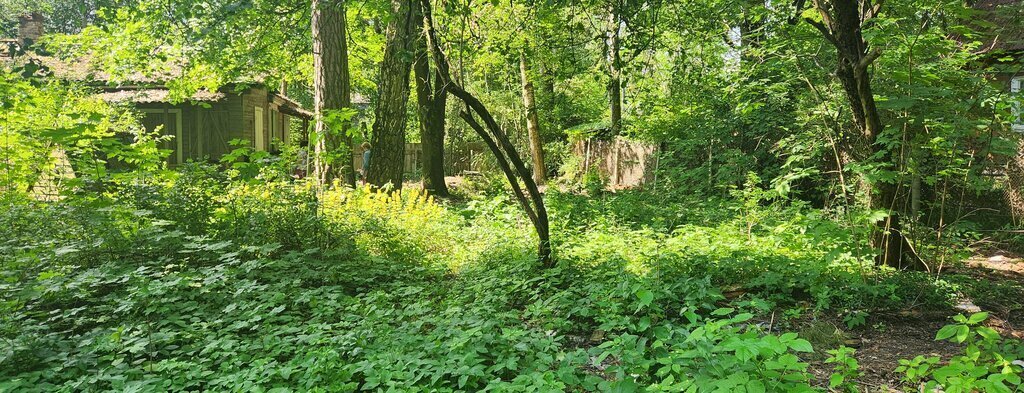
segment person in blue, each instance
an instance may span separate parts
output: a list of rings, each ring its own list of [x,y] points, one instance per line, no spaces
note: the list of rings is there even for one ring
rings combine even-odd
[[[364,150],[362,157],[363,160],[362,165],[362,180],[364,186],[367,182],[367,176],[370,163],[371,153],[371,146],[369,142],[364,142],[361,146]]]

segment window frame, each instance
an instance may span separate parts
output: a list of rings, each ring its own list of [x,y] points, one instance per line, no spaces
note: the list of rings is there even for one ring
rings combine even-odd
[[[1014,99],[1012,112],[1013,114],[1013,118],[1011,127],[1013,131],[1024,133],[1024,107],[1024,90],[1024,76],[1015,76],[1010,79],[1010,92]]]

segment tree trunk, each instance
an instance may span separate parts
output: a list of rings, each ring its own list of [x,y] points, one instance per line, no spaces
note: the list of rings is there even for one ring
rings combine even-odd
[[[1018,151],[1023,152],[1010,160],[1007,170],[1007,187],[1005,188],[1004,195],[1011,212],[1011,219],[1019,226],[1024,226],[1024,140],[1019,142]]]
[[[440,197],[447,197],[449,193],[445,182],[444,161],[445,122],[447,95],[441,78],[436,71],[433,85],[431,81],[429,58],[426,48],[426,40],[424,34],[418,34],[416,42],[416,57],[414,65],[414,70],[416,85],[418,115],[421,135],[422,155],[422,186],[429,194]]]
[[[405,155],[406,111],[409,93],[409,77],[414,49],[415,35],[422,24],[416,0],[392,0],[393,17],[388,24],[386,32],[386,44],[380,71],[378,86],[379,93],[372,132],[370,162],[367,177],[368,182],[379,187],[391,183],[396,190],[401,189]]]
[[[354,173],[351,167],[351,139],[343,129],[334,129],[325,122],[326,115],[350,107],[350,82],[348,64],[345,9],[342,0],[312,0],[312,31],[314,63],[314,104],[313,177],[321,184],[328,184],[339,172],[343,174],[348,184],[354,185]]]
[[[609,9],[607,32],[608,67],[609,79],[607,90],[608,90],[610,114],[610,128],[609,130],[612,135],[617,135],[621,132],[622,122],[621,62],[620,47],[620,32],[621,23],[618,11],[613,5]]]
[[[913,219],[917,219],[920,212],[922,179],[919,173],[915,173],[912,178],[911,189],[910,214]]]
[[[820,31],[836,48],[838,61],[837,76],[847,97],[856,124],[861,133],[854,138],[851,149],[858,160],[864,161],[875,159],[884,164],[895,165],[891,150],[877,142],[884,128],[874,99],[868,69],[881,52],[877,50],[870,50],[862,35],[862,24],[877,15],[881,4],[872,4],[871,0],[813,0],[814,7],[821,16],[821,21],[807,19],[809,23]],[[901,268],[927,269],[927,265],[922,261],[902,231],[900,213],[894,208],[898,195],[898,184],[884,181],[871,183],[864,181],[871,189],[870,208],[888,211],[888,217],[877,222],[875,232],[872,236],[872,244],[879,252],[877,263]]]
[[[526,113],[526,119],[529,144],[533,167],[533,179],[538,184],[544,183],[546,179],[546,170],[543,157],[543,147],[540,134],[540,127],[533,85],[529,77],[527,60],[524,52],[520,52],[520,71],[523,95],[524,106]]]

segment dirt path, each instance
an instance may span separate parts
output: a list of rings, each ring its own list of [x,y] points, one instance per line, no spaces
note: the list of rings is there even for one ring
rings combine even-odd
[[[950,323],[950,317],[958,313],[967,314],[984,310],[990,312],[990,317],[986,324],[1000,332],[1001,336],[1024,339],[1024,312],[1020,312],[1024,298],[1024,258],[1004,253],[988,255],[981,255],[971,258],[961,267],[950,269],[945,274],[965,275],[986,288],[1001,285],[1007,293],[1000,292],[991,299],[978,299],[986,308],[975,305],[975,299],[965,298],[953,310],[934,312],[907,311],[885,315],[876,315],[872,327],[861,331],[845,332],[857,351],[856,356],[864,376],[859,380],[864,392],[889,392],[900,391],[901,385],[900,376],[894,371],[901,359],[912,359],[918,355],[939,356],[945,361],[963,350],[959,345],[934,340],[936,332],[943,326]],[[832,366],[819,361],[812,362],[811,371],[819,383],[827,383]]]

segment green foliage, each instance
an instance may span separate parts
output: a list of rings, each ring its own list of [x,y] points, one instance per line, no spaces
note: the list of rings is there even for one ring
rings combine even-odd
[[[0,220],[0,337],[11,344],[0,352],[0,375],[4,389],[38,391],[286,389],[320,391],[387,390],[480,391],[671,391],[690,390],[807,391],[824,382],[813,382],[806,363],[814,357],[809,335],[764,330],[762,318],[777,306],[876,310],[903,307],[933,285],[926,277],[875,270],[840,249],[852,246],[845,231],[800,207],[766,202],[751,189],[745,202],[722,201],[687,211],[670,221],[648,215],[651,194],[616,193],[597,199],[550,193],[551,212],[563,226],[555,232],[560,266],[538,271],[523,219],[505,195],[475,196],[463,205],[447,207],[416,191],[390,193],[365,189],[324,190],[270,176],[272,166],[262,168],[256,178],[239,177],[207,165],[187,164],[172,175],[137,177],[106,193],[46,203],[10,198]],[[853,389],[858,372],[852,354],[840,349],[832,354],[834,389]],[[722,290],[740,285],[747,294],[728,300]],[[748,228],[750,213],[758,216],[758,224]],[[673,205],[656,205],[656,211],[670,212]]]
[[[583,174],[581,182],[583,190],[586,191],[587,195],[594,197],[601,195],[607,189],[607,181],[596,166],[593,166]]]
[[[813,391],[808,384],[807,364],[800,361],[798,354],[813,351],[810,343],[793,333],[787,333],[780,336],[765,335],[750,327],[742,328],[740,324],[751,319],[754,315],[743,313],[732,315],[733,309],[718,309],[710,313],[717,318],[702,320],[694,315],[688,316],[695,323],[688,328],[676,328],[660,327],[653,330],[653,341],[647,346],[645,340],[635,342],[629,335],[604,345],[615,349],[624,340],[629,349],[648,347],[653,359],[645,362],[638,362],[630,367],[611,367],[609,371],[615,372],[619,378],[652,372],[656,382],[648,387],[647,391],[713,391],[784,392]],[[635,354],[624,353],[617,356],[627,359]]]
[[[112,106],[91,95],[93,90],[77,84],[66,84],[59,81],[24,78],[3,70],[0,74],[0,106],[3,110],[0,118],[0,188],[3,192],[61,194],[85,187],[98,187],[109,181],[135,176],[124,169],[138,169],[145,172],[154,172],[162,166],[162,159],[166,152],[158,149],[159,142],[166,140],[156,133],[143,130],[131,110]]]
[[[971,392],[975,391],[998,392],[1010,392],[1018,390],[1022,384],[1022,365],[1020,360],[1024,354],[1024,346],[1014,340],[1005,340],[993,329],[982,324],[989,317],[987,312],[979,312],[966,317],[961,314],[953,317],[954,323],[943,327],[936,335],[936,340],[944,340],[965,345],[962,354],[952,357],[947,364],[940,364],[940,357],[918,356],[910,360],[901,360],[897,372],[904,374],[904,380],[918,391],[918,385],[926,390],[941,389],[948,392]]]
[[[859,365],[854,355],[856,351],[854,349],[843,346],[834,350],[827,351],[831,356],[825,362],[833,365],[833,372],[829,380],[829,389],[843,392],[854,393],[860,391],[857,387],[856,380],[864,374],[859,371]]]
[[[961,295],[1007,313],[1019,311],[1019,284],[992,284],[969,276],[900,271],[874,265],[869,239],[874,222],[892,212],[867,208],[868,184],[891,183],[903,191],[920,179],[923,207],[905,221],[917,244],[928,260],[951,261],[968,256],[981,228],[1005,225],[1005,217],[970,216],[1001,186],[990,174],[1015,150],[1006,131],[1011,99],[986,80],[972,11],[957,1],[891,3],[863,31],[872,47],[885,49],[870,71],[885,127],[875,146],[861,146],[840,86],[833,80],[834,52],[810,25],[786,23],[792,10],[787,2],[540,2],[437,3],[435,18],[458,80],[480,97],[516,144],[523,132],[518,66],[522,54],[536,89],[549,167],[560,167],[564,179],[546,189],[557,267],[538,269],[531,236],[490,156],[476,154],[471,165],[484,173],[464,179],[456,201],[439,202],[415,190],[330,189],[292,178],[293,150],[271,155],[239,139],[217,165],[187,163],[165,172],[160,130],[142,131],[129,110],[101,102],[79,84],[42,78],[47,70],[28,67],[0,75],[0,334],[0,391],[748,391],[857,391],[861,372],[853,350],[841,346],[841,331],[799,326],[823,314],[859,330],[891,310],[946,308]],[[312,54],[308,3],[264,0],[237,2],[141,0],[122,3],[90,2],[92,24],[43,40],[62,59],[81,59],[116,85],[166,79],[173,102],[185,102],[196,90],[220,90],[232,84],[290,82],[290,95],[310,97]],[[1019,391],[1021,347],[982,324],[986,315],[976,313],[940,330],[937,338],[965,346],[962,354],[948,360],[918,356],[899,367],[910,387],[948,391]],[[569,141],[608,127],[608,12],[620,20],[625,135],[660,143],[658,182],[647,191],[606,190],[608,181],[570,152]],[[346,2],[353,89],[374,100],[389,8],[387,2]],[[64,198],[40,202],[30,192],[51,169],[57,147],[65,153],[78,179],[61,185]],[[359,137],[351,110],[323,112],[331,137]],[[447,143],[458,150],[478,141],[461,123],[449,122]],[[829,380],[813,380],[810,365],[828,350]],[[897,159],[884,161],[861,150],[880,147]],[[0,9],[29,9],[21,0],[0,0]],[[45,1],[46,13],[65,10],[60,1]],[[348,160],[344,150],[326,156],[329,161]]]

